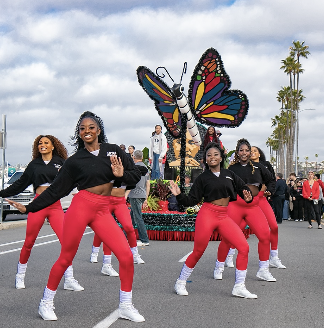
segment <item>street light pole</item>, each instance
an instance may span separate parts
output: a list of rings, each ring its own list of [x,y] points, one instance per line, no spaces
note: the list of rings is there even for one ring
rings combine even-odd
[[[2,117],[2,129],[0,135],[0,149],[2,149],[2,180],[1,189],[5,188],[4,187],[4,182],[5,164],[5,157],[6,139],[6,115],[3,114]],[[2,224],[3,205],[3,198],[1,198],[0,215],[0,224]]]
[[[308,109],[297,110],[296,121],[297,121],[296,128],[297,129],[296,134],[296,149],[295,166],[295,173],[297,177],[298,175],[298,157],[299,141],[299,112],[301,112],[307,110],[315,110],[317,109],[310,108]]]

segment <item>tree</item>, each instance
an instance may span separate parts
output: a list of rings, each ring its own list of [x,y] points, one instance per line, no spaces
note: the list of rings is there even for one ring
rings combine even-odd
[[[317,154],[315,154],[316,161],[315,164],[315,170],[317,173],[317,159],[319,155]]]
[[[306,174],[308,166],[308,161],[309,157],[307,156],[303,159],[305,159],[305,171],[304,171],[306,178],[307,176]]]

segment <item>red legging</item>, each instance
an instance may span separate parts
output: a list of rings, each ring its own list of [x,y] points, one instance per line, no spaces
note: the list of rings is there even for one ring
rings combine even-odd
[[[207,246],[213,231],[216,229],[221,236],[229,243],[233,244],[238,251],[238,254],[236,262],[236,266],[238,270],[247,270],[249,246],[241,230],[227,214],[228,207],[219,206],[204,202],[196,218],[195,229],[194,246],[193,253],[189,255],[185,263],[190,268],[194,268],[196,264],[203,254]]]
[[[116,217],[126,232],[128,241],[131,248],[136,247],[137,243],[135,231],[132,222],[129,210],[127,206],[125,197],[108,196],[109,198],[109,208],[110,212],[115,214]],[[94,236],[93,245],[95,247],[100,247],[102,241],[96,233]],[[111,255],[111,249],[105,244],[103,244],[103,251],[105,255]]]
[[[109,206],[109,198],[106,196],[98,195],[84,190],[82,190],[74,196],[71,204],[65,215],[63,226],[63,234],[61,252],[59,257],[53,266],[50,273],[47,288],[54,291],[56,290],[65,271],[74,257],[77,251],[86,226],[90,226],[103,242],[109,246],[116,256],[119,262],[119,275],[121,283],[121,290],[129,293],[132,289],[134,270],[133,256],[125,236],[120,228],[110,213]]]
[[[277,250],[278,246],[278,227],[275,215],[271,206],[264,195],[264,191],[260,191],[258,195],[259,197],[259,206],[263,212],[268,222],[270,229],[270,239],[271,249],[273,250]]]
[[[269,259],[270,247],[270,235],[269,226],[264,214],[261,209],[258,205],[259,201],[259,197],[256,195],[251,203],[246,203],[241,197],[237,196],[237,200],[229,203],[228,208],[228,214],[239,227],[242,227],[242,222],[244,219],[243,225],[248,224],[251,228],[259,240],[258,246],[259,260],[262,261],[266,261]],[[224,240],[223,239],[219,245],[218,252],[218,261],[224,262],[227,256],[229,249],[231,245]],[[233,247],[231,248],[236,248],[233,243]]]
[[[57,236],[62,245],[63,222],[64,218],[64,213],[60,201],[58,201],[44,209],[37,212],[28,214],[26,232],[26,237],[21,251],[19,261],[22,264],[26,264],[30,256],[31,251],[37,237],[44,223],[44,220],[47,218],[53,230]],[[35,198],[40,195],[36,194]],[[72,265],[72,262],[69,264]]]

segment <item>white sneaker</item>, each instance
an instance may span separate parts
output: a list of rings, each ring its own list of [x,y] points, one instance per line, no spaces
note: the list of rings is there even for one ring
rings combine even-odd
[[[72,277],[73,278],[69,278],[65,279],[64,284],[64,288],[65,290],[78,291],[83,291],[84,289],[78,282],[77,280]]]
[[[40,302],[38,310],[39,315],[45,320],[54,321],[58,320],[57,319],[57,317],[54,311],[54,309],[55,309],[53,300],[47,301],[46,301],[42,299]]]
[[[264,280],[270,282],[276,282],[276,279],[273,277],[268,268],[259,268],[259,269],[256,275],[259,279]]]
[[[214,273],[214,279],[218,280],[222,280],[222,274],[224,270],[224,268],[222,267],[216,268],[215,266]]]
[[[113,268],[111,264],[103,264],[101,271],[101,273],[106,275],[114,277],[118,277],[119,275]]]
[[[225,266],[230,267],[228,268],[233,268],[234,266],[233,259],[233,255],[227,255],[225,262]]]
[[[177,279],[177,280],[174,287],[175,292],[179,295],[183,296],[187,296],[188,294],[188,293],[186,289],[186,282],[185,280],[181,280]]]
[[[143,259],[140,258],[142,257],[138,254],[134,255],[133,254],[134,263],[137,264],[143,264],[145,263]]]
[[[145,318],[141,315],[139,313],[137,309],[136,310],[132,303],[125,303],[124,302],[119,304],[119,317],[125,319],[135,322],[144,322],[145,320]]]
[[[286,269],[286,265],[285,267],[281,262],[281,260],[277,257],[270,257],[269,265],[272,267],[275,267],[281,269]]]
[[[91,253],[90,260],[91,263],[98,263],[98,254],[100,253]]]
[[[232,295],[235,296],[250,299],[257,299],[257,295],[255,294],[250,293],[246,288],[246,287],[244,283],[239,283],[241,284],[235,284],[232,291]]]
[[[145,243],[139,240],[137,242],[137,246],[149,246],[149,242]]]
[[[16,290],[17,289],[25,289],[25,284],[24,282],[25,274],[16,274],[15,283]]]

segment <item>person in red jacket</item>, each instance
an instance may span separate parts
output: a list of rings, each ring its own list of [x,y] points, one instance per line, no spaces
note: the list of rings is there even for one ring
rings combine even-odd
[[[314,209],[316,220],[318,225],[318,229],[322,229],[320,213],[318,203],[320,191],[319,193],[319,184],[318,182],[314,180],[314,172],[309,170],[308,175],[308,180],[306,180],[303,184],[303,189],[302,193],[305,200],[305,218],[308,220],[309,224],[308,228],[310,229],[313,228],[311,218],[311,214],[312,208]]]

